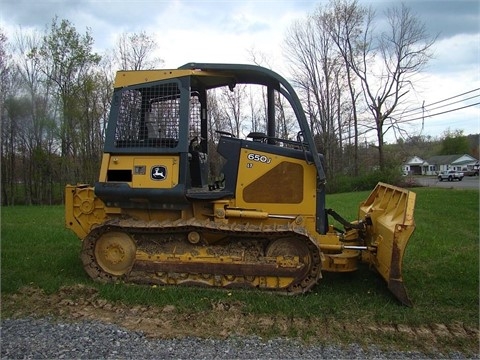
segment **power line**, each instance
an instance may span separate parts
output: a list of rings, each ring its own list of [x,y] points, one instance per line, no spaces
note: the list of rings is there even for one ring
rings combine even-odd
[[[415,118],[406,119],[398,120],[397,123],[403,123],[412,121],[419,120],[429,117],[432,117],[455,111],[461,110],[467,108],[478,105],[480,105],[480,102],[476,102],[478,103],[471,104],[461,107],[444,111],[442,112],[437,113],[419,117]]]
[[[415,112],[419,112],[428,111],[426,108],[452,99],[469,94],[470,93],[480,90],[480,88],[475,88],[477,89],[470,90],[460,94],[456,95],[431,103],[432,104],[423,105],[420,107],[408,110],[406,110],[400,113],[395,113],[390,116],[394,116],[393,117],[403,116],[410,113]],[[468,99],[459,100],[455,102],[451,103],[452,104],[470,99],[471,98],[466,98]],[[410,116],[416,115],[414,114],[410,114]],[[473,97],[477,97],[479,95],[477,95]],[[443,105],[443,107],[445,106],[449,106],[447,105]]]
[[[466,98],[462,99],[451,102],[450,103],[435,107],[427,110],[425,106],[415,109],[410,110],[405,112],[412,112],[417,110],[417,112],[409,115],[409,118],[405,119],[401,119],[401,114],[396,121],[394,115],[389,116],[391,123],[389,126],[394,126],[394,127],[398,124],[405,123],[417,120],[425,120],[425,119],[464,109],[475,106],[480,105],[480,102],[478,102],[459,107],[431,114],[425,115],[426,112],[435,110],[443,108],[469,100],[471,100],[479,97],[480,95],[476,95]],[[471,93],[480,90],[480,88],[477,88],[442,100],[432,103],[426,106],[430,106],[454,99]],[[363,124],[366,130],[361,130],[358,135],[361,136],[365,136],[373,130],[376,130],[374,125],[370,126]],[[418,114],[421,114],[421,116],[415,117],[410,117]]]
[[[446,104],[442,105],[432,108],[427,109],[423,108],[420,108],[420,111],[416,112],[412,114],[409,114],[409,116],[414,116],[418,114],[423,114],[427,111],[431,111],[446,107],[462,102],[470,100],[480,96],[480,93],[479,95],[475,95],[467,98],[462,99]],[[432,104],[428,105],[431,106],[431,105]],[[404,113],[401,114],[404,115]]]
[[[476,88],[476,89],[471,90],[461,94],[457,95],[454,96],[443,100],[438,101],[428,105],[429,106],[434,105],[438,103],[446,101],[457,97],[465,95],[472,92],[480,90],[480,88]]]

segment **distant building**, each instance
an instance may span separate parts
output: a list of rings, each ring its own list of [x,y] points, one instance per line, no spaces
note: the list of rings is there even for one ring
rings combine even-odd
[[[445,155],[433,156],[427,160],[425,160],[415,155],[402,165],[402,168],[404,175],[436,175],[441,171],[446,170],[467,171],[471,171],[478,168],[479,160],[467,154],[461,155]]]
[[[403,164],[403,174],[406,175],[422,175],[424,167],[427,166],[427,165],[423,159],[417,156],[413,156],[415,157],[410,158],[407,162]]]

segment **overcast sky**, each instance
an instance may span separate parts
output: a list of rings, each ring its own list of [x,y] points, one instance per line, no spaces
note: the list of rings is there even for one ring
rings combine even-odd
[[[160,51],[158,56],[165,61],[164,67],[175,68],[189,62],[211,62],[252,63],[249,50],[265,54],[272,69],[288,78],[289,74],[282,53],[282,44],[287,30],[295,20],[303,19],[324,1],[292,0],[267,1],[257,0],[219,0],[215,1],[187,0],[168,1],[148,0],[0,0],[0,26],[9,35],[20,28],[25,30],[31,28],[43,31],[56,14],[61,19],[68,19],[76,28],[79,33],[84,34],[88,26],[95,41],[95,50],[100,54],[115,46],[116,39],[120,33],[145,31],[156,38]],[[435,46],[435,56],[415,85],[416,93],[411,95],[411,109],[419,108],[425,101],[426,113],[434,116],[413,122],[408,129],[414,135],[424,135],[441,136],[445,130],[463,130],[465,134],[480,134],[480,105],[468,106],[480,102],[480,0],[405,0],[405,4],[424,22],[430,34],[439,36]],[[380,17],[387,7],[400,4],[396,0],[359,0],[363,4],[371,5]],[[447,112],[462,107],[466,109]],[[453,98],[449,101],[439,102],[449,98]],[[444,111],[444,115],[434,115]],[[450,106],[441,106],[455,102]]]

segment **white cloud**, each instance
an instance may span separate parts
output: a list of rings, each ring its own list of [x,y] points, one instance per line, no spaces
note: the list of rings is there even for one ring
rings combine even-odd
[[[480,64],[480,32],[475,34],[470,34],[460,33],[450,37],[437,40],[435,47],[435,52],[434,57],[429,67],[432,70],[443,73],[448,72],[471,71],[476,69],[477,71],[471,73],[471,76],[479,78],[480,74],[478,71]]]
[[[251,63],[250,49],[267,56],[272,67],[287,78],[289,77],[282,52],[285,33],[295,20],[304,18],[323,2],[311,0],[289,1],[246,0],[216,1],[173,0],[169,1],[139,0],[126,1],[122,0],[101,1],[85,0],[44,0],[38,1],[16,0],[2,0],[2,10],[0,25],[11,35],[19,24],[23,29],[34,28],[41,32],[51,21],[54,16],[70,20],[81,34],[89,27],[95,40],[95,51],[100,53],[114,47],[116,39],[121,33],[145,31],[154,35],[159,45],[158,57],[164,59],[166,67],[175,68],[187,62],[212,62]],[[428,104],[480,87],[480,9],[477,1],[444,1],[408,0],[406,5],[411,7],[425,22],[432,35],[441,30],[441,35],[436,44],[436,57],[431,60],[425,72],[417,77],[415,83],[416,92],[409,95],[411,108],[421,107],[423,101]],[[441,135],[446,128],[461,128],[467,133],[479,133],[480,106],[477,106],[425,119],[423,133],[436,136]],[[381,15],[385,6],[398,5],[394,0],[361,0],[362,4],[371,5],[379,9],[377,14]],[[422,129],[420,121],[414,125],[416,132]]]
[[[459,34],[448,38],[442,39],[436,42],[436,55],[425,72],[420,74],[415,83],[416,93],[413,107],[421,107],[424,101],[426,109],[432,109],[424,114],[436,116],[426,117],[424,121],[416,121],[419,127],[423,122],[423,135],[441,136],[446,129],[462,129],[466,135],[480,133],[480,105],[470,106],[480,102],[480,90],[475,90],[480,88],[480,70],[479,53],[480,49],[479,34]]]
[[[176,67],[190,61],[203,62],[224,62],[239,63],[252,62],[249,51],[254,49],[267,55],[280,65],[281,47],[285,30],[293,20],[306,14],[289,9],[266,12],[259,12],[252,3],[241,3],[233,2],[230,8],[230,13],[223,12],[212,16],[211,21],[199,21],[205,18],[204,10],[196,8],[191,8],[178,4],[175,8],[157,15],[154,23],[149,28],[159,43],[160,50],[158,56],[164,59],[166,67]],[[177,20],[182,16],[182,22]]]

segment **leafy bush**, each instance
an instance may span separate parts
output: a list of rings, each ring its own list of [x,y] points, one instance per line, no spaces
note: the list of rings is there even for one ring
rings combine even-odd
[[[402,182],[402,177],[398,166],[390,167],[383,170],[378,169],[355,176],[347,175],[340,175],[328,181],[326,188],[328,193],[340,193],[356,191],[372,190],[378,182],[383,182],[394,185],[400,185]]]

